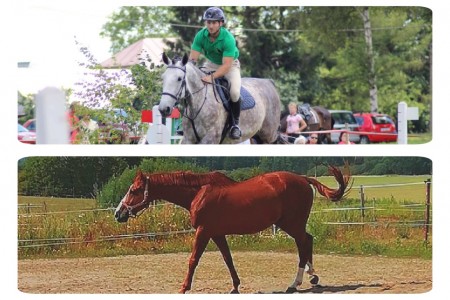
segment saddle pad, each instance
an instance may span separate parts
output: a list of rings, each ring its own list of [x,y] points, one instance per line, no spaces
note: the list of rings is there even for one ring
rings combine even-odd
[[[225,88],[228,86],[227,82],[225,83],[222,78],[220,79],[215,79],[217,90],[220,97],[224,106],[227,111],[230,111],[231,107],[229,97],[229,93],[228,88]],[[253,97],[249,92],[249,91],[242,86],[241,87],[240,93],[241,101],[241,110],[247,110],[253,108],[255,105],[255,101]]]
[[[253,108],[255,105],[255,101],[253,97],[246,88],[245,88],[241,86],[241,90],[240,93],[242,102],[241,103],[241,110],[245,110]]]

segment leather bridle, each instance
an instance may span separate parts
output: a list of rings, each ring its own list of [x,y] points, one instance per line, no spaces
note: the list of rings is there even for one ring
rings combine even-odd
[[[178,105],[181,98],[181,94],[183,93],[183,88],[184,90],[184,97],[186,98],[187,91],[186,86],[186,67],[180,67],[175,65],[171,65],[166,68],[171,68],[178,69],[184,72],[184,73],[181,85],[178,91],[175,95],[171,93],[162,91],[161,95],[166,95],[176,100],[174,107]]]
[[[202,109],[207,99],[207,83],[199,90],[192,93],[187,90],[186,79],[186,66],[182,67],[175,65],[170,65],[166,67],[169,68],[178,69],[184,72],[184,74],[181,85],[178,91],[175,95],[171,93],[162,91],[161,95],[166,95],[174,99],[175,99],[175,103],[174,107],[178,105],[183,98],[185,103],[181,103],[186,107],[183,113],[183,117],[189,120],[192,126],[197,143],[201,140],[196,129],[194,121],[197,117]],[[198,93],[205,88],[205,95],[202,103],[200,107],[197,112],[192,111],[192,107],[190,110],[187,100],[194,94]],[[181,96],[184,89],[184,96],[182,99]]]
[[[121,204],[127,209],[129,216],[130,217],[135,218],[139,216],[141,214],[149,207],[150,203],[149,198],[148,200],[149,190],[148,192],[149,184],[149,177],[146,177],[146,181],[145,185],[144,196],[142,201],[134,205],[130,205],[126,204],[122,199]],[[127,195],[130,193],[133,186],[133,184],[132,184],[129,189],[127,193]],[[132,212],[136,210],[136,213]]]

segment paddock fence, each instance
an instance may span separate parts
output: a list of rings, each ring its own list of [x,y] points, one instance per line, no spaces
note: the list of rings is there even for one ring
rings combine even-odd
[[[320,208],[312,210],[310,219],[319,214],[323,224],[329,226],[363,226],[387,228],[396,227],[423,228],[423,242],[428,242],[432,224],[431,183],[431,179],[423,182],[383,185],[362,185],[351,188],[359,193],[359,205]],[[93,239],[87,239],[83,237],[64,237],[24,239],[18,238],[18,248],[54,247],[63,245],[108,242],[129,239],[147,239],[166,238],[176,235],[192,234],[195,230],[191,228],[178,228],[173,230],[157,232],[146,232],[109,235],[100,235]],[[43,229],[36,224],[36,218],[42,218],[41,224],[48,218],[57,216],[62,219],[67,219],[72,215],[82,218],[92,214],[94,223],[96,219],[106,215],[113,219],[114,208],[100,208],[54,211],[49,204],[37,204],[27,203],[18,205],[18,229],[37,230]],[[379,199],[374,198],[370,199],[370,190],[381,189],[387,189],[395,187],[409,187],[419,185],[425,186],[423,195],[416,196],[423,199],[422,203],[397,203],[393,204],[379,203]],[[184,209],[167,202],[156,202],[151,205],[150,210],[166,207],[176,210],[184,211]],[[272,235],[277,234],[278,230],[275,226],[270,230]],[[34,223],[30,223],[32,218]]]

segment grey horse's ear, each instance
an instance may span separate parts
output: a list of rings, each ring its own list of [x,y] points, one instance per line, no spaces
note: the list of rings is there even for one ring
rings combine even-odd
[[[169,65],[171,63],[169,58],[168,57],[164,51],[162,55],[163,62],[167,65]]]
[[[182,65],[185,66],[186,65],[188,61],[188,57],[187,53],[185,53],[182,59]]]

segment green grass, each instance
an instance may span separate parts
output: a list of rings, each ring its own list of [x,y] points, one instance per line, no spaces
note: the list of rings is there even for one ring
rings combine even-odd
[[[432,139],[432,135],[429,131],[428,133],[410,134],[408,136],[408,144],[422,144],[430,142]]]
[[[417,203],[425,203],[426,184],[422,184],[402,186],[395,186],[396,184],[417,183],[422,183],[428,179],[431,179],[431,176],[394,176],[353,176],[353,187],[347,198],[360,198],[360,185],[364,186],[365,197],[367,200],[389,198],[400,200],[406,200]],[[333,177],[327,177],[320,177],[319,180],[330,187],[336,187],[337,185]],[[389,187],[373,187],[380,185],[394,185]]]

